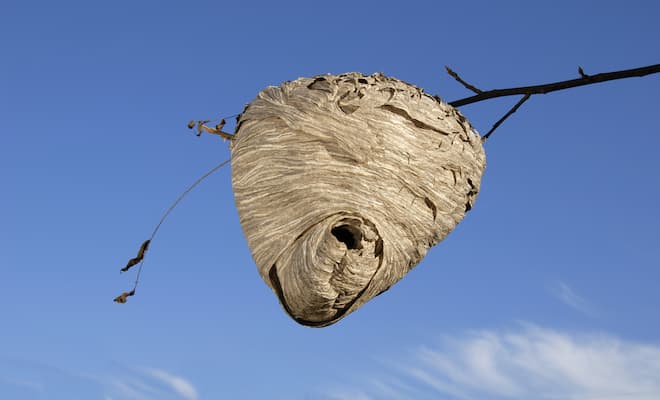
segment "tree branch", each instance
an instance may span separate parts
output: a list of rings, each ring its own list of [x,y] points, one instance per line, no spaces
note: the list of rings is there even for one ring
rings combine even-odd
[[[447,73],[469,90],[473,91],[473,92],[478,94],[483,92],[483,91],[470,84],[465,81],[454,71],[449,67],[445,66]]]
[[[498,120],[488,132],[482,137],[482,141],[486,141],[497,128],[511,115],[516,112],[519,107],[526,101],[530,98],[531,94],[525,94],[520,101],[515,104],[504,116]]]
[[[449,102],[453,107],[457,107],[499,97],[518,95],[525,95],[544,94],[561,90],[608,81],[633,77],[639,77],[660,72],[660,64],[656,64],[639,68],[596,74],[597,75],[587,75],[581,70],[581,78],[539,85],[504,89],[497,89],[486,91],[482,91],[473,96]],[[465,83],[461,80],[460,81],[465,87]],[[456,78],[455,73],[452,76]]]

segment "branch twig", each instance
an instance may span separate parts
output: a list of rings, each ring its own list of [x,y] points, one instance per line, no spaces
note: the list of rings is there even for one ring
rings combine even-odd
[[[486,141],[495,130],[511,115],[516,112],[519,107],[532,96],[529,94],[525,94],[504,116],[498,120],[488,132],[482,137],[482,141]]]
[[[473,91],[475,93],[479,94],[483,92],[483,91],[470,84],[465,81],[454,71],[449,67],[445,66],[447,73],[469,90]]]
[[[540,85],[483,91],[473,96],[449,102],[453,107],[457,107],[499,97],[518,95],[524,95],[545,94],[555,91],[613,80],[635,77],[640,77],[651,74],[660,73],[660,64],[656,64],[639,68],[589,75],[584,74],[581,78]]]
[[[585,73],[581,66],[578,66],[578,72],[582,78],[589,78],[589,75]]]

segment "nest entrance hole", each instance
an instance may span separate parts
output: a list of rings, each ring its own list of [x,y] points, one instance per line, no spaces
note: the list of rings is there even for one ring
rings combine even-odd
[[[332,235],[339,241],[345,244],[348,250],[361,248],[362,233],[360,229],[354,226],[346,224],[342,224],[334,227],[331,230]]]

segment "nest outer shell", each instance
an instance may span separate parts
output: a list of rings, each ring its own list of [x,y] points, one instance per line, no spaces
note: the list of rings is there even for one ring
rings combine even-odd
[[[232,183],[242,228],[261,276],[276,294],[287,313],[300,324],[320,327],[334,323],[393,285],[420,262],[430,248],[446,237],[472,207],[477,195],[485,165],[485,155],[480,137],[458,111],[441,100],[408,83],[379,74],[349,73],[302,78],[264,89],[245,109],[239,119],[232,145]]]

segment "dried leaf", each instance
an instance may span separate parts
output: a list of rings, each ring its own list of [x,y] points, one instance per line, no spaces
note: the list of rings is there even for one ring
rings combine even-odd
[[[113,299],[113,301],[118,303],[123,304],[127,302],[127,297],[132,296],[135,294],[135,290],[133,290],[129,292],[124,292],[120,295]]]
[[[202,129],[205,128],[205,124],[211,121],[209,120],[200,120],[198,121],[197,122],[197,136],[201,136],[202,133]]]
[[[213,128],[207,126],[203,124],[202,123],[199,127],[200,131],[202,130],[208,133],[215,134],[217,134],[217,130],[216,130]]]
[[[208,133],[218,135],[224,139],[228,140],[232,140],[233,139],[233,135],[226,133],[221,130],[224,125],[225,121],[224,122],[224,118],[215,128],[209,127],[203,124],[199,125],[198,128],[200,131],[202,130]]]
[[[150,239],[142,243],[137,255],[135,258],[132,258],[128,261],[126,266],[119,271],[124,272],[128,271],[131,267],[132,267],[140,262],[144,257],[145,252],[147,251],[150,243]]]

